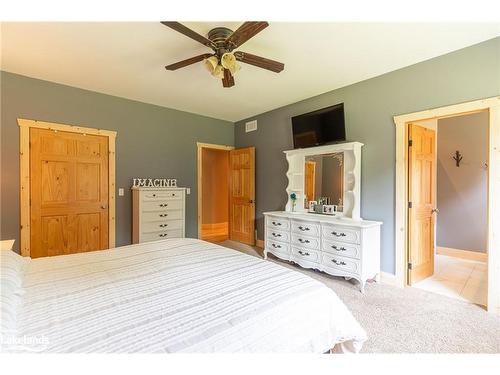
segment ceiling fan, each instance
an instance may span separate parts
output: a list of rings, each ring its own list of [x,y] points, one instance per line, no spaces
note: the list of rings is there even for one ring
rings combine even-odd
[[[231,87],[235,84],[233,75],[240,69],[237,61],[252,65],[278,73],[284,69],[284,64],[276,61],[240,51],[233,51],[268,26],[268,22],[258,21],[253,21],[245,22],[234,32],[228,28],[222,27],[217,27],[208,31],[208,38],[199,34],[178,22],[170,21],[162,21],[161,23],[186,36],[212,49],[213,53],[206,53],[181,61],[166,66],[165,68],[172,71],[202,61],[213,76],[222,79],[223,87]]]

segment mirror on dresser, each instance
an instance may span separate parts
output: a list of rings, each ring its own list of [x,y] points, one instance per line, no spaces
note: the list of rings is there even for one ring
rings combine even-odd
[[[344,189],[344,172],[343,168],[344,152],[336,152],[327,154],[313,155],[309,155],[305,156],[304,171],[304,208],[308,210],[314,208],[310,202],[316,202],[320,205],[323,204],[336,206],[336,212],[342,212]]]
[[[287,173],[288,183],[286,190],[288,200],[285,211],[324,213],[355,219],[360,219],[361,168],[361,149],[364,144],[357,142],[348,142],[344,143],[284,151],[289,165]],[[310,201],[316,202],[314,210],[310,208]]]

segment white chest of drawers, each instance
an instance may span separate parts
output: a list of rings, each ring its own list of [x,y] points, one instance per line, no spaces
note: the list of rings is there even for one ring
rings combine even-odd
[[[164,239],[169,238],[181,238],[185,237],[185,188],[132,188],[133,206],[133,243],[139,243]]]
[[[267,254],[271,253],[279,258],[296,263],[302,267],[316,269],[335,276],[342,276],[346,278],[353,278],[359,281],[361,292],[364,292],[364,286],[367,280],[376,277],[380,271],[380,230],[381,222],[349,219],[332,217],[324,215],[278,211],[265,213],[265,244],[264,255],[267,260]]]

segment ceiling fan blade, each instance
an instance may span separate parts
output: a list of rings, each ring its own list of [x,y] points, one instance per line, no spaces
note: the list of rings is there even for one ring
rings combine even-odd
[[[173,29],[174,30],[210,48],[215,49],[215,45],[207,38],[199,34],[178,22],[172,21],[161,21],[162,24]]]
[[[264,21],[250,21],[244,23],[226,39],[226,43],[231,44],[233,49],[239,47],[248,40],[264,29],[270,25]]]
[[[222,80],[223,86],[223,87],[227,87],[226,88],[234,86],[235,82],[233,77],[228,69],[224,69],[224,76]]]
[[[284,68],[284,64],[276,61],[251,54],[240,51],[236,51],[234,54],[237,60],[242,62],[275,72],[277,73],[281,72]]]
[[[165,66],[166,69],[171,71],[179,69],[198,62],[203,60],[213,55],[209,54],[203,54],[188,59],[177,62],[176,63]]]

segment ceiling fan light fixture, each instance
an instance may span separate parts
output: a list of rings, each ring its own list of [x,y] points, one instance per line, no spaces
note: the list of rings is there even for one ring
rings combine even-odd
[[[234,54],[232,53],[224,53],[221,58],[221,64],[224,68],[229,70],[233,76],[240,68],[241,68],[239,64],[237,64],[236,58]]]
[[[215,56],[210,56],[210,57],[205,59],[204,62],[205,66],[210,73],[213,75],[215,70],[218,65],[218,58]]]
[[[222,79],[224,76],[224,67],[221,65],[217,65],[212,73],[213,76],[217,78]]]

